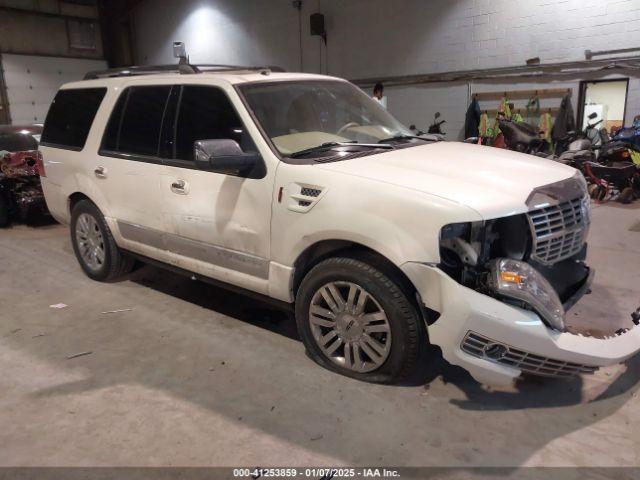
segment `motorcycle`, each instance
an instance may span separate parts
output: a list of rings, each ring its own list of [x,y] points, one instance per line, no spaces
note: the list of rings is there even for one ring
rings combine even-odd
[[[508,149],[524,153],[535,154],[545,154],[549,151],[550,145],[545,139],[541,138],[537,128],[524,122],[516,122],[503,118],[498,119],[499,128],[503,135],[505,144]]]
[[[624,142],[632,145],[640,149],[640,115],[637,115],[634,119],[633,123],[631,127],[621,127],[615,134],[611,140]]]
[[[587,125],[582,133],[569,132],[559,143],[563,144],[562,151],[559,155],[550,153],[550,146],[548,142],[540,137],[536,128],[523,122],[515,122],[505,119],[498,119],[499,125],[507,147],[512,150],[531,154],[563,163],[580,170],[591,185],[590,193],[593,198],[599,201],[604,201],[613,196],[621,203],[629,203],[636,197],[640,198],[640,176],[638,167],[629,161],[617,162],[607,161],[608,155],[596,157],[596,150],[603,148],[605,152],[613,151],[607,142],[602,147],[593,145],[593,141],[601,142],[605,139],[596,127],[600,124],[602,120]],[[588,117],[592,120],[597,116],[593,114]]]
[[[594,123],[590,123],[586,126],[584,131],[584,135],[591,143],[593,147],[598,147],[606,143],[610,140],[607,133],[605,129],[601,128],[595,128],[603,122],[603,119],[601,119]],[[594,111],[588,118],[593,119],[597,117],[597,115]]]
[[[433,123],[429,126],[427,134],[428,133],[432,134],[445,135],[446,133],[442,131],[442,125],[447,122],[444,120],[438,121],[438,119],[441,115],[440,112],[436,112],[434,116],[434,118]]]
[[[592,189],[592,196],[601,201],[607,198],[611,190],[619,192],[615,199],[621,203],[629,203],[640,196],[640,146],[618,140],[613,140],[601,146],[597,161],[585,165],[585,173],[595,185]]]
[[[442,120],[438,122],[437,119],[441,116],[440,112],[436,112],[434,116],[434,121],[428,128],[427,132],[417,128],[415,124],[411,124],[409,128],[413,135],[418,136],[423,136],[428,134],[437,139],[441,141],[445,140],[444,136],[447,134],[441,130],[443,129],[441,127],[447,120]]]

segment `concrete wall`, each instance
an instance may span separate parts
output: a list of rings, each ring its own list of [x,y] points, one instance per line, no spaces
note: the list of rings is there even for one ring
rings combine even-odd
[[[97,7],[89,5],[77,5],[58,0],[0,0],[0,53],[55,56],[60,57],[103,58],[102,42],[99,25]],[[73,48],[69,46],[69,39],[67,31],[67,21],[79,20],[95,21],[96,43],[95,50]]]
[[[319,8],[327,17],[329,62],[330,73],[351,78],[418,73],[425,73],[523,65],[526,59],[538,56],[543,63],[584,60],[586,48],[596,51],[615,48],[640,47],[640,0],[400,0],[396,1],[376,0],[358,0],[334,1],[323,0]],[[308,8],[313,8],[317,2],[309,1]]]
[[[523,65],[526,59],[538,56],[543,63],[585,60],[585,49],[597,50],[640,47],[640,0],[308,0],[304,0],[301,14],[302,42],[299,42],[298,12],[289,0],[188,0],[180,3],[167,0],[146,0],[135,9],[137,54],[139,63],[172,63],[171,43],[175,40],[185,41],[193,63],[275,64],[294,70],[326,73],[352,79]],[[450,138],[461,138],[469,91],[481,91],[544,88],[548,83],[573,89],[573,102],[577,101],[579,80],[583,78],[530,80],[468,85],[464,83],[454,83],[388,88],[389,109],[404,123],[426,128],[438,110],[447,120],[445,128]],[[328,37],[326,47],[320,38],[309,35],[309,15],[315,12],[325,13]],[[640,112],[640,79],[632,78],[629,86],[626,123]],[[559,106],[559,99],[545,101],[546,106]],[[587,78],[605,78],[601,75],[591,75]]]
[[[319,71],[349,78],[435,72],[522,65],[527,58],[539,56],[543,63],[584,60],[584,50],[640,47],[640,0],[340,0],[303,0],[302,16],[304,67],[305,71]],[[190,0],[179,2],[168,0],[145,0],[137,9],[136,23],[140,61],[171,60],[170,44],[174,39],[188,42],[194,61],[280,63],[288,67],[299,67],[298,15],[290,0]],[[325,13],[328,38],[326,50],[320,38],[309,36],[309,15],[315,12]]]

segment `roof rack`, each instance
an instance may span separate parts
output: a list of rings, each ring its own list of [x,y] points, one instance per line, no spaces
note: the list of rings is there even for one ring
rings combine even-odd
[[[285,70],[280,67],[274,66],[246,66],[211,64],[204,64],[196,65],[185,63],[180,64],[121,67],[103,70],[91,71],[85,74],[84,80],[89,80],[93,79],[157,74],[164,73],[194,74],[219,71],[221,72],[244,71],[256,71],[268,74],[271,72],[284,72]]]

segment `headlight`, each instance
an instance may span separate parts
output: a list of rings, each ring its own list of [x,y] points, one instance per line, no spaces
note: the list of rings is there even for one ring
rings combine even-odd
[[[549,282],[535,269],[525,262],[504,258],[492,260],[490,269],[491,273],[490,286],[500,295],[525,302],[535,310],[549,326],[559,331],[564,331],[565,327],[564,322],[565,310],[557,294]]]

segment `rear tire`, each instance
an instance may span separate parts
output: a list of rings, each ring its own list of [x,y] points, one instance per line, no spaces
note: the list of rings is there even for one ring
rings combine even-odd
[[[0,194],[0,228],[3,228],[9,225],[10,222],[9,205],[7,200],[1,192]]]
[[[310,357],[321,366],[344,375],[365,381],[379,383],[399,383],[413,371],[421,352],[428,345],[422,317],[413,303],[399,284],[373,265],[352,258],[336,257],[321,262],[308,272],[298,289],[295,308],[298,331]]]
[[[634,199],[634,192],[632,187],[627,187],[622,190],[617,199],[618,201],[619,202],[623,204],[627,204],[631,203]]]
[[[134,264],[134,259],[124,254],[116,244],[111,232],[102,214],[95,204],[87,200],[81,200],[73,208],[70,227],[73,249],[77,259],[86,275],[94,280],[106,282],[118,279],[131,271]]]

